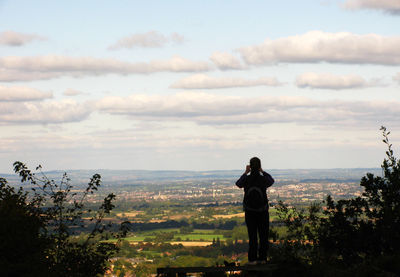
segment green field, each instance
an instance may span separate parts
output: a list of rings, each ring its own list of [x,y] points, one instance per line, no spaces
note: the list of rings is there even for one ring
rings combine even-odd
[[[175,229],[165,229],[153,230],[141,232],[136,235],[124,238],[125,241],[134,242],[143,242],[147,239],[153,239],[157,238],[155,234],[164,232],[175,232],[174,237],[171,241],[179,241],[179,237],[181,241],[213,241],[213,239],[218,239],[218,238],[222,241],[226,240],[225,239],[222,234],[214,234],[214,230],[209,230],[195,229],[192,233],[188,234],[180,234],[179,229],[173,228]],[[116,239],[111,239],[107,242],[116,242]]]
[[[216,234],[198,234],[194,233],[192,234],[185,234],[183,235],[179,234],[175,235],[174,239],[176,240],[178,237],[182,239],[180,240],[199,241],[201,240],[206,241],[212,241],[214,237],[215,239],[219,238],[221,241],[226,239],[222,236],[224,235]]]

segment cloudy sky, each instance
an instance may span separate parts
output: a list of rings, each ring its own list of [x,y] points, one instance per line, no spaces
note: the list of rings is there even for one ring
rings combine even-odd
[[[196,170],[242,169],[249,158],[256,155],[262,159],[264,168],[319,168],[378,167],[383,159],[385,147],[381,141],[380,125],[386,125],[392,132],[392,142],[397,150],[400,142],[400,0],[356,0],[206,1],[58,1],[0,0],[0,172],[10,173],[13,161],[20,160],[33,167],[41,163],[45,169],[139,169],[158,170],[173,169]]]

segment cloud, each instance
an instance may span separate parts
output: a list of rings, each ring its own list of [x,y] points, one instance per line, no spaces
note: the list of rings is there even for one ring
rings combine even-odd
[[[357,88],[364,88],[382,85],[378,80],[367,81],[360,76],[354,75],[335,75],[327,73],[318,73],[308,72],[301,75],[297,77],[296,81],[296,85],[301,88],[305,88],[328,89],[337,90]]]
[[[281,96],[266,96],[252,97],[219,95],[200,93],[184,92],[170,95],[131,95],[127,97],[107,96],[95,101],[87,102],[78,102],[70,99],[23,102],[12,101],[0,102],[0,125],[27,124],[33,125],[40,124],[57,124],[84,121],[92,112],[98,112],[112,116],[123,116],[141,123],[149,122],[170,123],[176,124],[192,122],[199,125],[214,126],[245,126],[254,124],[263,125],[275,123],[292,123],[311,126],[364,126],[399,125],[398,119],[400,115],[400,102],[392,101],[369,101],[315,100],[305,97]]]
[[[122,150],[125,155],[127,150],[137,149],[144,151],[168,152],[174,149],[187,149],[191,147],[206,149],[228,149],[228,150],[245,148],[249,145],[261,145],[270,144],[280,145],[285,144],[294,147],[301,145],[309,144],[309,140],[291,139],[283,139],[280,141],[273,140],[267,135],[259,136],[255,136],[251,134],[243,134],[235,136],[230,133],[220,132],[213,134],[205,132],[197,132],[193,133],[188,130],[183,133],[166,132],[157,132],[157,130],[147,127],[147,132],[139,132],[133,129],[122,130],[118,129],[107,129],[94,132],[82,132],[68,135],[57,132],[44,133],[34,134],[25,134],[22,136],[17,136],[3,137],[0,141],[0,151],[21,151],[29,149],[34,149],[39,151],[48,150],[52,151],[57,150],[70,150],[75,149],[79,151],[93,149],[97,151],[112,150],[116,156],[122,153],[115,153],[114,150]],[[315,142],[321,142],[320,139],[313,138]],[[197,130],[201,127],[197,125]],[[322,140],[326,144],[327,140]],[[29,140],[29,144],[25,143]]]
[[[76,96],[84,94],[83,92],[77,90],[71,89],[66,89],[68,90],[64,91],[63,95],[68,96]]]
[[[161,61],[163,60],[154,61],[150,62],[149,65],[149,71],[152,72],[168,71],[177,72],[193,72],[206,71],[210,70],[210,67],[208,63],[204,62],[196,62],[188,60],[178,56],[175,56],[171,58],[172,59]]]
[[[210,60],[221,70],[240,69],[244,69],[244,65],[234,56],[232,54],[225,52],[215,52],[211,55]]]
[[[278,63],[318,63],[322,62],[350,64],[371,64],[394,65],[400,65],[400,36],[383,36],[375,34],[358,35],[346,32],[332,33],[328,33],[320,31],[311,31],[301,35],[292,36],[271,40],[267,39],[263,44],[245,47],[238,49],[244,61],[249,65],[262,65]]]
[[[189,89],[213,89],[228,88],[243,87],[266,86],[278,86],[283,85],[276,78],[272,77],[264,77],[256,79],[232,78],[233,77],[228,78],[224,77],[220,78],[211,77],[203,74],[196,74],[180,80],[170,86],[170,88]]]
[[[0,102],[9,101],[35,101],[47,99],[53,97],[53,94],[50,92],[43,92],[32,88],[24,87],[11,87],[1,86],[0,84]]]
[[[184,37],[177,33],[173,33],[168,36],[166,36],[156,31],[150,31],[145,33],[136,34],[122,38],[112,45],[107,48],[110,50],[115,50],[123,48],[133,48],[137,47],[146,48],[160,48],[164,46],[169,43],[175,43],[179,44],[184,42]]]
[[[155,95],[133,95],[126,97],[106,97],[98,101],[96,105],[97,110],[113,115],[125,115],[139,120],[162,121],[191,121],[199,124],[214,125],[222,125],[286,123],[295,123],[305,125],[339,125],[371,124],[375,126],[392,123],[398,125],[398,119],[400,115],[400,103],[377,101],[372,102],[364,101],[343,101],[337,100],[321,101],[303,97],[276,97],[272,96],[252,97],[228,96],[186,92],[167,96]]]
[[[398,82],[400,85],[400,72],[396,74],[393,78],[393,80]]]
[[[87,103],[80,103],[70,100],[63,100],[61,101],[29,102],[0,102],[0,125],[9,124],[46,124],[57,123],[76,122],[81,121],[87,118],[94,109]]]
[[[43,80],[47,80],[60,77],[62,76],[62,74],[58,72],[35,72],[23,71],[23,69],[19,70],[12,70],[8,69],[0,68],[0,81],[3,82],[11,82],[26,81]]]
[[[344,3],[344,7],[347,9],[354,10],[365,9],[380,10],[388,13],[395,14],[400,14],[400,2],[397,0],[348,0]]]
[[[125,62],[113,59],[100,59],[88,57],[49,56],[25,57],[10,56],[6,57],[0,57],[0,81],[6,82],[51,79],[64,76],[80,77],[87,76],[98,76],[108,74],[130,75],[131,74],[147,74],[157,72],[195,72],[208,71],[210,67],[209,63],[193,61],[178,56],[174,56],[167,60],[156,60],[148,62],[143,62],[135,63]]]
[[[16,47],[25,45],[35,40],[45,40],[45,38],[34,34],[27,34],[11,31],[0,32],[0,45],[3,45]]]

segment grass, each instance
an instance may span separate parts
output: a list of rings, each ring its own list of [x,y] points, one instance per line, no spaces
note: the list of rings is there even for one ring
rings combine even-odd
[[[175,232],[179,233],[179,228],[162,228],[164,229],[160,229],[152,230],[142,231],[137,234],[140,236],[151,236],[151,234],[159,233],[164,232]]]
[[[179,234],[180,236],[179,229],[180,228],[162,228],[164,229],[159,229],[143,231],[142,231],[136,234],[139,236],[150,236],[157,233],[166,232],[176,232],[178,236]],[[212,229],[195,229],[194,228],[193,233],[198,234],[212,234],[216,231]]]
[[[221,241],[226,239],[221,234],[201,233],[181,234],[177,233],[179,234],[175,234],[174,239],[171,241],[177,241],[178,237],[179,238],[183,241],[202,241],[200,240],[207,241],[212,241],[215,237],[215,239],[219,238]],[[154,239],[156,237],[153,235],[141,235],[143,234],[135,236],[125,238],[125,240],[131,241],[134,242],[140,242],[145,240],[145,238],[150,238]]]
[[[171,229],[164,229],[152,230],[141,232],[134,236],[130,236],[123,239],[129,242],[144,242],[146,238],[155,239],[155,233],[166,232],[178,232],[174,235],[174,239],[170,241],[177,241],[178,237],[183,241],[213,241],[214,237],[215,239],[219,238],[223,242],[225,239],[222,234],[214,234],[214,230],[210,230],[196,229],[192,233],[188,234],[180,234],[178,229],[175,228]],[[107,242],[116,242],[116,239],[111,239]]]
[[[183,242],[187,240],[192,241],[201,241],[199,240],[208,241],[212,241],[215,237],[215,239],[219,238],[221,241],[226,239],[220,234],[177,234],[176,236],[175,234],[174,240],[176,240],[179,236]]]

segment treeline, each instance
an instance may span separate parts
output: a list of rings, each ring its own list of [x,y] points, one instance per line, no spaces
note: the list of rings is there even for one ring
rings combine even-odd
[[[138,232],[143,231],[163,229],[178,228],[188,226],[190,226],[196,229],[212,229],[231,230],[238,225],[237,221],[231,220],[220,222],[201,223],[197,222],[187,223],[189,222],[185,220],[177,221],[173,220],[169,220],[164,222],[140,223],[136,222],[125,222],[128,229],[133,232]]]

